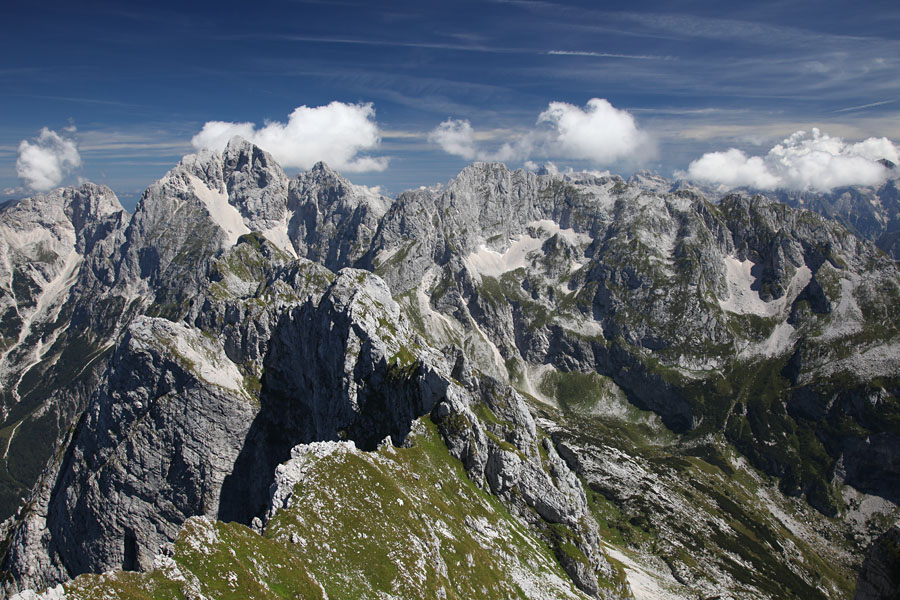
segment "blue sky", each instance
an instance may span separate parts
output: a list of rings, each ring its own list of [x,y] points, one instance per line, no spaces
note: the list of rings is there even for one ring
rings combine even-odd
[[[355,182],[380,187],[392,196],[407,188],[447,181],[474,158],[503,158],[513,168],[552,160],[559,168],[607,170],[625,175],[642,167],[670,177],[707,153],[740,150],[734,183],[746,180],[754,156],[766,156],[774,145],[797,131],[820,129],[814,144],[840,137],[849,145],[872,137],[900,141],[900,2],[682,2],[575,3],[534,1],[357,3],[351,2],[157,2],[143,6],[120,2],[8,3],[0,29],[0,187],[6,197],[28,194],[16,168],[23,139],[36,146],[43,127],[77,146],[78,161],[64,164],[62,184],[82,178],[111,186],[128,207],[184,154],[195,151],[192,141],[207,122],[254,123],[257,129],[270,121],[286,123],[296,107],[318,108],[337,102],[356,107],[358,117],[374,126],[378,144],[347,138],[356,158],[374,157],[380,169],[345,173]],[[611,149],[601,138],[619,125],[633,140],[623,149]]]

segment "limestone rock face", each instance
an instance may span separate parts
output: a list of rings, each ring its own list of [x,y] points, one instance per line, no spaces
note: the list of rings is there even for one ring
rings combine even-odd
[[[224,151],[189,155],[145,192],[133,216],[124,212],[109,190],[88,184],[28,199],[0,211],[0,375],[6,470],[19,488],[0,487],[5,516],[21,508],[23,490],[36,481],[27,505],[8,523],[7,592],[54,585],[82,572],[150,568],[192,516],[256,525],[257,531],[286,507],[310,452],[352,447],[354,455],[407,444],[418,419],[430,419],[471,482],[542,539],[582,595],[614,598],[629,594],[604,552],[611,522],[632,533],[630,552],[658,551],[679,584],[715,593],[699,571],[726,574],[740,534],[753,542],[749,562],[787,577],[786,588],[770,588],[768,579],[734,574],[727,589],[744,594],[820,594],[840,578],[819,584],[814,560],[803,562],[816,535],[789,524],[785,540],[772,542],[770,519],[736,508],[706,483],[681,483],[671,471],[688,472],[705,456],[710,470],[760,469],[777,479],[778,501],[798,497],[830,517],[848,511],[847,486],[899,503],[900,444],[895,416],[900,395],[900,275],[896,262],[837,223],[759,195],[733,194],[718,199],[643,171],[631,177],[515,172],[498,163],[475,163],[446,185],[405,192],[393,201],[343,178],[322,163],[290,179],[268,153],[236,137]],[[627,436],[627,452],[649,454],[625,465],[603,440]],[[663,517],[715,541],[701,549]],[[876,193],[887,211],[896,186],[890,182]],[[872,200],[868,191],[855,190],[847,207]],[[474,518],[467,527],[490,538],[490,529]],[[770,553],[791,566],[784,572],[765,559]],[[23,467],[33,446],[41,458]],[[688,498],[699,498],[697,522]]]
[[[115,261],[129,218],[110,189],[88,183],[78,187],[61,189],[5,206],[0,212],[0,416],[10,431],[2,457],[3,466],[0,489],[0,513],[5,519],[14,513],[55,452],[57,444],[85,406],[91,390],[103,371],[98,359],[121,329],[120,318],[126,309],[126,301],[108,292],[115,278]]]
[[[112,245],[118,240],[127,217],[112,191],[105,187],[85,184],[77,188],[66,188],[24,200],[0,212],[0,374],[4,391],[17,399],[21,396],[18,389],[23,369],[40,360],[40,349],[34,347],[37,338],[57,334],[54,325],[74,285],[81,294],[89,293],[96,286],[111,283],[111,273],[104,263],[114,249]],[[3,412],[8,411],[11,406],[4,401]]]
[[[900,256],[895,240],[900,229],[900,182],[896,165],[887,164],[895,175],[879,186],[858,186],[839,188],[825,194],[780,192],[772,195],[778,200],[794,207],[804,208],[834,219],[856,235],[874,242],[889,255],[896,259]]]
[[[284,229],[289,216],[286,203],[289,179],[270,154],[239,138],[234,138],[227,147],[222,157],[222,176],[228,192],[229,201],[239,210],[249,230],[266,233],[271,232],[280,232]]]
[[[161,319],[139,317],[134,321],[112,359],[104,385],[93,400],[62,463],[56,487],[48,499],[47,517],[48,551],[58,579],[72,572],[93,572],[116,568],[130,570],[150,568],[161,543],[173,540],[181,524],[191,515],[216,515],[223,480],[229,474],[255,411],[254,400],[243,387],[243,378],[220,345],[193,329]],[[14,550],[10,559],[18,560]]]
[[[537,528],[555,551],[562,565],[581,590],[593,595],[601,593],[596,574],[610,577],[613,571],[600,549],[596,523],[589,514],[584,489],[576,476],[559,456],[550,438],[541,436],[523,399],[515,390],[484,377],[469,376],[465,387],[452,387],[432,414],[451,453],[463,463],[470,478],[501,498],[514,512]],[[577,553],[564,553],[561,546],[566,543],[575,543]]]
[[[382,217],[390,204],[390,200],[367,188],[354,185],[321,162],[308,171],[299,175],[291,182],[288,195],[288,205],[293,214],[290,224],[289,234],[299,254],[322,264],[334,271],[347,266],[354,266],[368,249]]]
[[[900,528],[895,524],[876,540],[869,549],[867,557],[862,566],[857,583],[854,600],[885,600],[900,597]]]

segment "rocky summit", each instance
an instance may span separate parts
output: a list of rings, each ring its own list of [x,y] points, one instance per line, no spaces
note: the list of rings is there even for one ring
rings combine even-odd
[[[827,195],[717,194],[642,172],[630,177],[514,171],[499,163],[473,163],[446,185],[407,191],[392,199],[350,182],[321,162],[291,179],[266,152],[237,137],[222,151],[190,155],[145,191],[133,215],[126,212],[109,189],[84,183],[0,208],[0,515],[3,519],[2,596],[9,598],[734,598],[895,598],[900,509],[900,265],[896,262],[897,178],[877,188],[846,188]]]

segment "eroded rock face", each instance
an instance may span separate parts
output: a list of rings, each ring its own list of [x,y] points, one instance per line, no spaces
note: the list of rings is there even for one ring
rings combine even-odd
[[[518,392],[494,380],[468,371],[463,358],[454,368],[454,378],[466,383],[448,389],[446,396],[435,408],[432,415],[452,455],[461,461],[471,479],[502,499],[514,512],[541,532],[567,572],[582,590],[594,596],[600,593],[597,574],[611,580],[612,570],[600,549],[596,523],[589,513],[584,490],[577,477],[559,456],[550,439],[539,433],[527,406]],[[574,544],[577,552],[563,552],[564,544]]]
[[[112,191],[105,187],[85,184],[77,188],[64,188],[11,205],[0,212],[0,367],[0,379],[4,392],[13,397],[1,407],[5,414],[26,392],[24,388],[20,394],[18,387],[24,370],[40,361],[41,351],[34,347],[38,338],[58,335],[58,320],[74,289],[76,302],[99,286],[111,283],[112,276],[107,261],[121,235],[127,216]],[[63,313],[62,320],[72,315]]]
[[[0,514],[4,519],[14,513],[56,451],[56,446],[85,406],[92,390],[103,371],[102,356],[122,326],[120,322],[127,310],[127,300],[108,290],[115,278],[115,257],[130,218],[109,188],[86,183],[78,187],[61,189],[7,206],[0,213],[0,414],[4,427],[12,428],[2,460],[4,464],[0,497]]]
[[[248,523],[263,514],[270,481],[293,444],[349,438],[372,450],[385,438],[401,445],[413,420],[440,404],[452,406],[450,418],[461,411],[471,415],[469,431],[445,433],[451,448],[469,445],[466,435],[477,441],[477,460],[458,452],[472,475],[529,522],[544,529],[551,546],[559,535],[577,544],[584,559],[562,555],[562,564],[583,591],[598,593],[596,573],[608,571],[580,484],[545,439],[542,443],[527,408],[515,390],[485,379],[468,389],[452,382],[450,363],[411,332],[383,280],[365,271],[344,269],[322,294],[283,308],[278,318],[254,316],[249,323],[271,323],[264,351],[259,388],[246,368],[254,363],[260,349],[236,345],[230,353],[223,344],[237,335],[210,336],[207,331],[157,318],[137,317],[113,358],[103,386],[93,400],[59,469],[57,480],[40,501],[43,507],[20,527],[9,560],[18,588],[49,586],[75,573],[149,568],[158,549],[171,542],[188,516],[203,515]],[[502,429],[485,429],[474,410],[506,424]],[[204,321],[208,326],[222,322],[213,316]]]
[[[896,259],[900,256],[895,240],[900,229],[900,180],[897,176],[897,166],[889,163],[888,167],[895,175],[879,186],[859,186],[839,188],[825,194],[803,193],[778,193],[772,195],[779,200],[797,208],[805,208],[834,219],[858,236],[873,241],[888,254]]]
[[[279,355],[277,347],[293,334],[292,318],[301,319],[301,326],[314,327],[302,307],[315,307],[313,296],[295,300],[298,315],[285,308],[279,317],[255,314],[242,325],[270,325],[254,333],[268,333],[264,344],[232,350],[233,361],[222,342],[234,338],[159,318],[137,317],[112,358],[104,380],[77,429],[52,485],[45,485],[38,500],[39,509],[18,530],[8,561],[19,587],[43,587],[82,572],[96,572],[113,568],[148,569],[161,545],[172,542],[184,520],[193,515],[248,520],[260,511],[274,469],[294,444],[315,439],[336,439],[340,427],[352,427],[358,402],[350,389],[357,385],[352,368],[347,374],[347,386],[322,389],[328,395],[310,400],[277,388],[272,379],[264,376],[261,387],[255,359],[263,369],[297,371],[322,363],[319,371],[327,371],[337,360],[337,378],[344,373],[350,327],[374,308],[375,297],[392,303],[380,280],[361,281],[351,271],[333,283],[323,298],[323,312],[346,310],[346,330],[329,330],[330,320],[321,324],[323,337],[302,342],[321,351],[311,356]],[[345,409],[334,416],[332,403],[345,397]],[[369,369],[387,365],[383,354]],[[365,359],[378,351],[367,347]]]
[[[95,572],[115,568],[130,570],[150,568],[161,543],[173,540],[180,526],[191,515],[217,515],[220,489],[237,456],[255,411],[255,399],[244,387],[243,378],[235,365],[228,360],[220,344],[185,326],[160,319],[140,317],[134,321],[112,360],[106,380],[83,418],[76,437],[61,466],[56,488],[49,499],[47,523],[51,561],[60,568],[58,573]]]
[[[322,264],[335,271],[346,266],[354,266],[368,249],[381,219],[390,204],[390,200],[362,186],[356,186],[320,162],[308,171],[297,176],[291,183],[288,196],[288,205],[293,214],[290,224],[289,234],[299,254]]]
[[[897,469],[896,435],[885,417],[896,404],[899,316],[889,309],[900,297],[897,265],[832,222],[759,197],[729,196],[717,203],[644,172],[631,178],[534,174],[483,162],[464,169],[447,187],[406,192],[392,202],[335,174],[322,163],[290,180],[268,154],[238,138],[223,151],[189,156],[147,191],[130,219],[107,190],[89,185],[28,200],[0,214],[0,262],[11,283],[0,282],[4,354],[0,359],[2,391],[32,394],[17,407],[54,406],[54,431],[67,432],[87,407],[38,486],[12,537],[8,560],[14,588],[59,582],[81,571],[144,567],[192,514],[248,523],[266,513],[273,474],[298,444],[349,440],[366,451],[388,439],[402,445],[413,419],[430,413],[451,453],[463,463],[470,478],[537,530],[582,591],[601,596],[610,572],[579,476],[590,471],[577,456],[586,447],[554,440],[536,425],[528,401],[554,403],[562,385],[602,376],[611,392],[660,415],[671,431],[719,436],[783,482],[783,492],[804,496],[824,513],[840,513],[835,481],[877,492]],[[41,368],[21,378],[33,358]],[[3,425],[27,421],[16,412]],[[876,455],[882,470],[866,467]]]
[[[868,554],[862,566],[857,583],[854,600],[886,600],[900,597],[900,527],[895,524],[876,540],[869,549]]]

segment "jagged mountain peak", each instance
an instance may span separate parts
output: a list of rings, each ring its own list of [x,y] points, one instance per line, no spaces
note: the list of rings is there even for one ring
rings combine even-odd
[[[251,151],[258,148],[256,145],[239,135],[234,135],[229,140],[226,146],[225,153],[237,153]]]
[[[66,189],[70,190],[71,199],[70,206],[74,214],[103,217],[124,210],[114,191],[105,185],[99,185],[90,182],[86,182],[77,187]]]
[[[526,172],[522,170],[512,171],[505,163],[499,162],[491,162],[484,161],[480,162],[475,162],[463,168],[449,184],[448,188],[453,186],[455,182],[482,181],[505,179],[518,174],[525,174]]]
[[[266,187],[272,179],[279,179],[285,176],[281,166],[271,154],[239,136],[234,136],[229,142],[223,153],[223,158],[226,177],[231,177],[237,171],[245,173],[256,173],[258,178],[256,182],[259,188]],[[272,177],[266,178],[271,172]]]
[[[329,167],[324,161],[317,161],[309,170],[310,172],[316,174],[321,174],[325,176],[336,177],[344,178],[334,170]]]
[[[365,204],[382,216],[390,204],[391,200],[370,188],[352,183],[342,175],[330,167],[324,161],[319,161],[308,170],[297,175],[295,179],[297,191],[309,197],[315,196],[321,205],[320,210],[327,212],[339,209],[328,205],[332,204],[354,207]]]
[[[672,188],[673,185],[671,181],[655,173],[648,170],[641,170],[634,173],[626,182],[630,185],[634,185],[646,190],[662,194],[668,193]]]
[[[86,219],[101,218],[124,210],[115,193],[107,186],[86,182],[76,186],[64,187],[9,203],[0,209],[0,213],[10,213],[10,218],[20,219],[45,216],[62,213],[70,219],[81,223]],[[81,228],[73,222],[77,229]]]
[[[351,189],[354,185],[341,174],[330,167],[323,161],[319,161],[309,169],[299,174],[296,179],[303,182],[307,185],[316,185],[326,187],[338,187],[344,189]]]
[[[659,175],[539,174],[487,162],[467,166],[445,187],[404,192],[394,202],[319,163],[290,179],[271,155],[246,140],[234,137],[224,151],[190,154],[145,193],[132,219],[119,212],[103,187],[59,191],[56,200],[104,216],[96,252],[72,252],[72,227],[62,208],[55,257],[36,246],[1,277],[3,330],[13,361],[0,357],[3,389],[22,389],[26,400],[7,399],[0,439],[9,473],[46,420],[73,434],[67,450],[40,448],[51,463],[11,541],[8,570],[19,586],[62,581],[79,572],[120,567],[151,569],[159,551],[204,514],[204,531],[222,530],[212,519],[243,522],[261,533],[286,515],[266,497],[279,464],[302,470],[313,463],[288,461],[298,444],[347,438],[361,451],[403,456],[394,445],[437,444],[466,470],[471,485],[496,497],[483,505],[537,534],[578,589],[571,596],[628,596],[602,552],[611,548],[635,572],[634,561],[666,565],[650,578],[669,581],[685,598],[726,592],[735,597],[780,597],[769,581],[776,572],[792,595],[825,599],[861,552],[841,545],[840,577],[810,561],[819,534],[780,525],[798,495],[829,516],[850,509],[846,482],[868,492],[896,495],[896,376],[900,322],[890,309],[900,296],[897,266],[836,224],[761,196],[737,193],[715,202],[699,190],[677,190]],[[497,539],[487,519],[458,522],[481,539]],[[855,526],[808,517],[840,541]],[[397,472],[413,490],[420,480],[441,491],[424,473]],[[340,494],[312,510],[333,520]],[[458,472],[440,483],[457,497]],[[352,451],[352,461],[384,461]],[[112,284],[102,268],[123,274]],[[875,192],[846,193],[850,201]],[[353,542],[328,537],[331,547]]]
[[[392,200],[365,186],[354,184],[320,161],[309,170],[301,173],[291,180],[288,193],[288,208],[292,213],[289,233],[298,253],[320,262],[330,269],[335,270],[356,264],[366,252],[380,220],[388,210]]]

